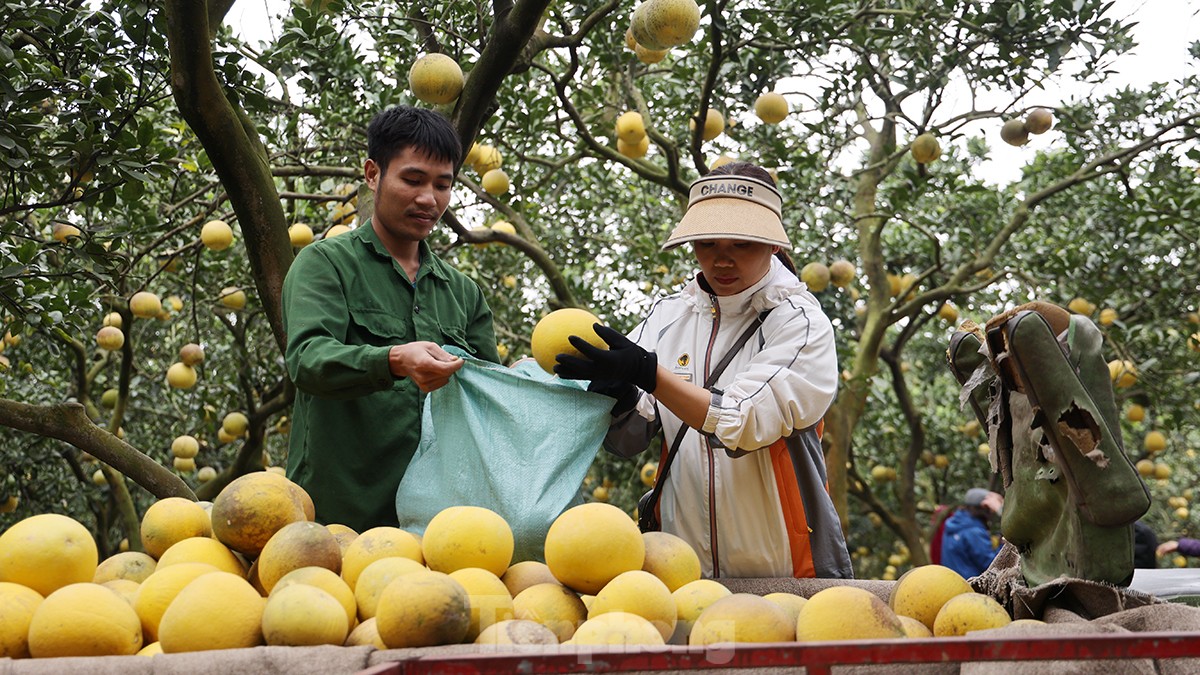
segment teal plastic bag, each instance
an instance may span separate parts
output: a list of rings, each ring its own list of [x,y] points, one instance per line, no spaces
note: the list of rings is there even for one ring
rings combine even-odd
[[[610,425],[613,398],[585,391],[586,382],[561,379],[546,373],[533,360],[523,361],[510,368],[473,358],[454,346],[443,349],[466,360],[462,368],[442,387],[426,396],[422,417],[422,439],[397,491],[396,504],[400,527],[422,535],[428,522],[445,507],[464,505],[485,507],[503,516],[513,530],[515,545],[513,561],[542,560],[545,535],[552,522],[562,511],[581,502],[580,487]]]

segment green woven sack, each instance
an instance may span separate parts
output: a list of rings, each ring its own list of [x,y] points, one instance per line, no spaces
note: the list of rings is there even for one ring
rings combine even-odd
[[[451,345],[443,348],[467,361],[448,383],[427,396],[423,407],[421,440],[396,494],[396,504],[400,527],[421,535],[429,521],[444,508],[463,505],[485,507],[503,516],[513,530],[515,545],[513,562],[543,559],[543,545],[548,527],[562,511],[582,501],[580,487],[608,429],[613,398],[585,391],[587,382],[561,379],[546,373],[532,360],[522,361],[510,368],[476,359]]]

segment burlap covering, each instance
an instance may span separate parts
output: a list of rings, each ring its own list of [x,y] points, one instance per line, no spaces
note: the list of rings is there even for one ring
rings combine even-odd
[[[120,657],[0,660],[0,675],[57,675],[63,673],[85,673],[92,675],[352,675],[370,667],[394,661],[414,661],[449,656],[522,652],[533,658],[548,654],[578,654],[579,664],[592,663],[586,649],[570,646],[493,648],[470,645],[379,651],[366,647],[269,647],[144,657]],[[1065,636],[1168,631],[1200,634],[1200,608],[1165,602],[1147,594],[1088,581],[1062,579],[1031,589],[1026,587],[1018,569],[1016,552],[1010,547],[1003,549],[987,572],[971,580],[975,590],[994,596],[1020,618],[1040,618],[1050,626],[1017,626],[974,634],[995,636],[999,640],[1052,634]],[[1200,672],[1200,659],[1123,660],[896,664],[833,667],[837,675],[1065,675],[1078,673],[1183,675]],[[834,585],[851,585],[868,590],[886,600],[895,582],[864,580],[777,579],[722,579],[732,591],[759,594],[786,592],[807,597]],[[795,668],[722,668],[717,660],[702,672],[770,675],[804,672]],[[680,647],[658,647],[657,652],[687,649]],[[435,661],[420,669],[437,670]]]

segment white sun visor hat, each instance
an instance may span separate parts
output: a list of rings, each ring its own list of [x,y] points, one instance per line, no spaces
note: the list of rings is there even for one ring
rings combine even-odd
[[[687,211],[661,248],[666,251],[685,243],[700,240],[733,239],[776,245],[790,250],[791,246],[781,220],[782,196],[776,188],[760,180],[743,176],[718,175],[700,178],[691,185]]]

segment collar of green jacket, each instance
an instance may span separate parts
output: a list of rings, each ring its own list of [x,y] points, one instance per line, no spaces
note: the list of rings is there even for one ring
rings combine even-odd
[[[423,274],[431,274],[443,280],[449,280],[449,274],[445,262],[441,260],[439,256],[434,255],[426,240],[419,241],[420,268],[417,275],[418,280]],[[393,256],[386,248],[372,225],[368,223],[357,227],[350,233],[377,255],[385,259],[394,261]]]

